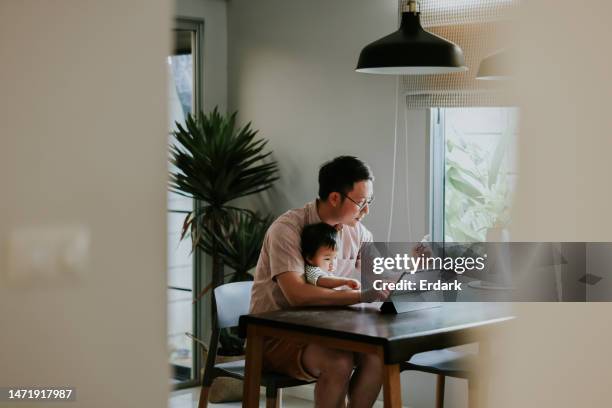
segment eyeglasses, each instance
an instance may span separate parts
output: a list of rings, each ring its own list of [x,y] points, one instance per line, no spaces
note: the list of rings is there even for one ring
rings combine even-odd
[[[367,206],[369,206],[373,203],[374,199],[374,196],[370,197],[370,198],[365,200],[361,203],[359,203],[354,200],[346,194],[344,193],[340,193],[343,197],[347,198],[351,201],[358,206],[360,212],[361,211]]]

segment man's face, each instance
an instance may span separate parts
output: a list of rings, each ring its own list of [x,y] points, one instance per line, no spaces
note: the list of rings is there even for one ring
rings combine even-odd
[[[354,183],[353,190],[345,194],[345,197],[341,197],[336,207],[337,211],[336,216],[340,223],[352,226],[363,219],[363,217],[369,213],[369,204],[366,203],[373,197],[373,184],[371,180],[365,180]]]

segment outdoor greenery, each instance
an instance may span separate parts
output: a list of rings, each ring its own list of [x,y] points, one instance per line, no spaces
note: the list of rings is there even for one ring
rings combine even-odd
[[[445,199],[445,240],[459,242],[482,242],[486,240],[486,233],[489,228],[502,228],[508,225],[509,218],[511,186],[508,176],[507,152],[511,139],[510,129],[505,129],[499,137],[492,154],[478,143],[462,134],[459,130],[454,129],[454,136],[446,138]]]

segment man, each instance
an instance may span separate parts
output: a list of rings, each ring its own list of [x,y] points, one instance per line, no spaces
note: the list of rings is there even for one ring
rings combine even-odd
[[[282,309],[294,306],[348,305],[363,302],[360,290],[332,290],[308,284],[303,277],[304,265],[300,247],[300,234],[305,225],[321,222],[336,226],[339,231],[337,246],[338,250],[337,273],[346,276],[354,275],[359,261],[359,250],[362,243],[372,241],[372,235],[360,222],[368,213],[373,197],[373,177],[368,166],[356,157],[340,156],[324,164],[319,170],[319,199],[299,209],[291,210],[282,215],[272,224],[267,232],[255,273],[250,312],[257,313]],[[306,380],[316,379],[315,394],[315,406],[320,407],[342,407],[348,394],[349,407],[371,407],[380,391],[382,379],[383,363],[378,356],[332,349],[313,344],[302,344],[270,338],[264,342],[263,364],[266,369]]]

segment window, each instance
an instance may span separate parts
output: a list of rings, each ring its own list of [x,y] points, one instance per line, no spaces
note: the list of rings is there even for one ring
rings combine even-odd
[[[518,117],[518,109],[507,107],[481,107],[477,108],[435,108],[430,111],[431,124],[430,213],[430,228],[433,241],[470,242],[478,242],[504,239],[505,229],[508,225],[513,192],[517,177],[515,148]]]
[[[186,331],[202,337],[202,325],[200,319],[200,305],[193,305],[194,293],[200,293],[200,258],[197,251],[191,252],[191,240],[180,240],[181,232],[185,216],[194,206],[193,200],[169,191],[167,197],[168,215],[167,213],[168,237],[167,259],[168,301],[167,309],[168,317],[167,337],[171,372],[171,382],[182,387],[193,385],[197,382],[200,363],[199,353],[193,342],[185,335]],[[179,19],[173,33],[173,52],[167,59],[168,74],[169,116],[169,144],[173,143],[175,123],[184,123],[186,115],[196,111],[199,105],[200,69],[198,48],[201,43],[202,22]]]

